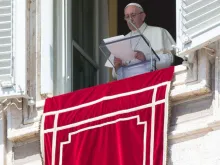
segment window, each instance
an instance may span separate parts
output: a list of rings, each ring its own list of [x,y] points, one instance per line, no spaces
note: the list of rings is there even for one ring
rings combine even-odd
[[[104,65],[106,59],[101,53],[99,49],[99,44],[101,43],[101,39],[108,37],[108,6],[107,4],[108,0],[101,0],[103,1],[95,0],[67,0],[63,1],[57,0],[54,5],[55,5],[54,11],[54,29],[55,33],[54,40],[54,94],[56,95],[84,88],[89,87],[102,83],[108,82],[109,78],[109,72],[108,68],[105,68]]]
[[[146,14],[146,18],[145,21],[148,25],[162,27],[169,31],[175,41],[176,39],[176,0],[165,1],[159,0],[148,1],[144,0],[135,0],[132,2],[135,2],[139,3],[143,7]],[[124,20],[124,9],[127,4],[130,3],[130,0],[125,0],[121,1],[119,0],[117,1],[118,5],[118,34],[126,34],[130,31],[128,27],[127,28],[127,24]],[[174,65],[178,65],[182,64],[182,59],[176,56],[174,58]]]
[[[96,45],[96,35],[95,30],[96,26],[95,17],[95,11],[97,8],[95,5],[95,1],[93,0],[87,1],[89,0],[74,0],[72,3],[72,37],[73,41],[72,43],[73,47],[72,50],[73,70],[72,74],[73,80],[73,90],[76,90],[82,88],[93,86],[97,84],[97,72],[98,66],[97,62],[98,62],[97,58],[98,58],[96,54],[95,49],[98,45]]]

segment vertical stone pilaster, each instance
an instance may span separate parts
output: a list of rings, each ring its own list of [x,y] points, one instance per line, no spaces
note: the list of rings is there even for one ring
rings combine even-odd
[[[216,45],[215,60],[215,67],[214,84],[215,84],[214,89],[214,99],[213,101],[214,111],[213,113],[215,120],[220,121],[220,41],[218,41],[217,43],[216,41]]]
[[[4,128],[4,122],[3,118],[4,119],[2,107],[0,105],[0,163],[1,165],[5,165],[5,159],[4,154],[5,156],[5,146],[4,141],[5,137]]]
[[[198,74],[199,72],[198,76],[198,80],[202,83],[202,81],[206,80],[207,84],[208,87],[211,88],[211,84],[210,80],[211,76],[210,61],[208,57],[208,55],[205,49],[200,49],[198,52]]]
[[[12,105],[13,101],[12,100],[8,100],[8,102],[12,102],[6,106],[8,107],[5,107],[5,114],[6,112],[5,119],[5,162],[6,160],[5,165],[13,165],[13,153],[12,149],[13,145],[11,141],[7,138],[11,135],[9,135],[11,131],[12,129],[13,131],[13,126],[16,125],[14,122],[15,121],[20,124],[21,120],[16,120],[19,116],[15,115],[20,113],[13,114],[15,113],[12,112],[16,112],[19,110],[17,109],[13,106]]]

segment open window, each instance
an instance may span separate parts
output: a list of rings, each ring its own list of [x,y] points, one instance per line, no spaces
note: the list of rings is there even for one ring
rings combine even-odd
[[[134,1],[128,0],[124,0],[122,1],[118,0],[118,34],[125,34],[129,32],[129,30],[125,21],[124,20],[124,10],[125,6],[131,2],[139,3],[139,4],[143,7],[146,14],[146,18],[145,22],[149,25],[154,26],[158,26],[164,28],[169,31],[169,32],[175,40],[176,36],[176,13],[175,15],[176,9],[176,0],[165,1],[163,0],[154,0],[150,1],[144,0],[132,0]]]
[[[98,10],[98,4],[93,0],[88,1],[86,0],[73,0],[72,3],[72,40],[72,66],[72,89],[74,90],[83,88],[93,86],[97,84],[99,64],[99,55],[97,51],[98,46],[97,39],[98,41],[99,32],[97,31],[98,27],[98,13],[95,12]]]
[[[140,4],[143,7],[146,14],[146,18],[145,21],[148,25],[161,27],[166,29],[172,36],[175,41],[176,41],[176,0],[165,1],[163,0],[155,0],[151,1],[141,0],[132,0],[134,1],[128,0],[124,0],[122,1],[118,0],[118,35],[121,34],[126,34],[130,31],[129,30],[125,21],[124,20],[124,10],[125,6],[131,2],[135,2]],[[182,59],[176,56],[175,55],[174,64],[175,65],[183,64],[182,63]]]
[[[105,57],[101,53],[99,49],[99,44],[101,43],[101,39],[108,37],[108,1],[106,0],[98,1],[100,0],[67,0],[63,1],[57,0],[55,4],[55,34],[55,60],[56,58],[55,67],[55,76],[54,81],[55,89],[54,93],[59,94],[68,92],[88,87],[107,82],[109,79],[109,73],[108,69],[104,67]]]

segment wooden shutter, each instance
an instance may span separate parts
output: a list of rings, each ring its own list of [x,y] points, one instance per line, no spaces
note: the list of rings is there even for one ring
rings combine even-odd
[[[179,55],[182,56],[198,49],[206,45],[219,39],[220,39],[220,0],[176,0],[176,5],[177,39],[177,46],[179,49]]]

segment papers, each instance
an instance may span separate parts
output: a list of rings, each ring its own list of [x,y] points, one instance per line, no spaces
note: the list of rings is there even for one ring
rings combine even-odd
[[[106,68],[107,67],[113,68],[114,66],[114,56],[111,54],[105,64]]]
[[[107,49],[111,52],[111,54],[105,65],[105,66],[110,67],[115,67],[113,66],[114,62],[114,57],[120,58],[123,62],[133,60],[135,56],[136,52],[133,51],[131,47],[131,43],[130,39],[125,39],[124,35],[120,35],[120,36],[111,37],[111,38],[104,39],[104,41],[106,44]],[[124,39],[126,40],[123,40]],[[115,41],[117,42],[114,42]]]
[[[126,37],[123,35],[118,35],[120,36],[116,36],[104,39],[102,40],[106,43],[108,43],[112,42],[123,39],[124,38]]]

